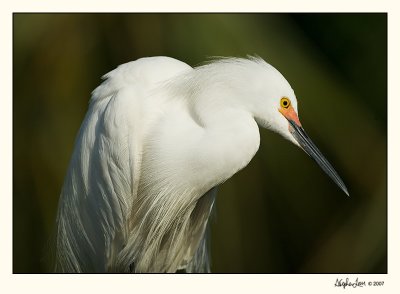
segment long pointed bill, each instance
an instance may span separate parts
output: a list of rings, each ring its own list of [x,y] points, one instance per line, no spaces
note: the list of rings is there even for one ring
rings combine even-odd
[[[331,165],[315,145],[306,133],[302,127],[299,120],[297,115],[293,108],[282,114],[287,118],[290,125],[289,130],[295,139],[307,154],[316,161],[316,162],[335,183],[349,196],[348,190],[343,182],[337,173]]]

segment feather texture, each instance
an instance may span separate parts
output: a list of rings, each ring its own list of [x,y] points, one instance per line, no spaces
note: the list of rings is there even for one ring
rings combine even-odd
[[[293,91],[279,72],[259,58],[241,59],[235,58],[218,60],[194,69],[182,62],[166,57],[153,57],[140,59],[120,66],[103,77],[107,79],[93,91],[88,111],[78,134],[72,157],[60,197],[57,220],[56,272],[175,272],[183,269],[189,272],[209,272],[209,262],[206,233],[208,221],[215,199],[216,187],[247,165],[259,148],[259,130],[256,122],[290,137],[285,118],[276,111],[279,105],[272,97],[292,97],[293,105],[297,107]],[[270,88],[265,86],[265,81],[271,81],[278,85]]]

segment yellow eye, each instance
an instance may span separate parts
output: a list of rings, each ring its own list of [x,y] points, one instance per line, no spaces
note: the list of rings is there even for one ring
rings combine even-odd
[[[291,105],[290,99],[289,101],[289,98],[285,97],[282,97],[280,101],[280,103],[281,107],[286,109],[290,107],[289,106]]]

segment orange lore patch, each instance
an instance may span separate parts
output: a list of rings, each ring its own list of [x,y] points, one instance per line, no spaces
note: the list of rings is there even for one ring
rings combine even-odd
[[[301,124],[299,120],[298,116],[296,112],[292,106],[288,106],[290,107],[286,109],[281,107],[278,109],[279,111],[286,119],[294,121],[297,125],[301,127]]]

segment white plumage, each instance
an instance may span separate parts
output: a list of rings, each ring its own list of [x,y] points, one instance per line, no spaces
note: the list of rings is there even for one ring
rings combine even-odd
[[[205,232],[216,194],[216,187],[247,165],[257,151],[260,143],[258,125],[275,131],[302,148],[347,192],[341,180],[305,134],[297,118],[297,100],[289,84],[279,72],[260,58],[233,58],[221,59],[193,69],[185,63],[166,57],[153,57],[141,59],[122,65],[104,76],[106,80],[93,91],[88,111],[77,137],[72,157],[61,194],[57,219],[56,272],[175,272],[180,269],[190,272],[209,272],[209,264]],[[290,105],[286,108],[282,99],[288,99]]]

